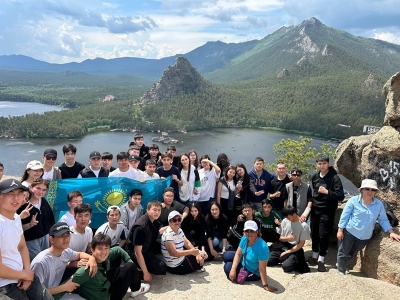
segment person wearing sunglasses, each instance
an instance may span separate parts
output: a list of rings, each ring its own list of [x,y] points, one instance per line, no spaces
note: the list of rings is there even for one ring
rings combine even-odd
[[[62,178],[60,169],[56,166],[55,165],[57,158],[57,152],[55,149],[49,148],[44,151],[44,153],[42,158],[43,160],[43,174],[42,178],[48,180],[56,179],[60,179]]]
[[[400,236],[394,232],[388,218],[382,201],[375,197],[378,191],[377,182],[371,179],[364,179],[359,190],[361,194],[350,198],[342,212],[338,225],[338,230],[337,235],[338,241],[337,266],[339,274],[344,275],[350,272],[346,269],[348,259],[355,255],[367,245],[372,236],[376,221],[378,221],[383,230],[389,233],[390,240],[400,242]]]
[[[235,251],[227,251],[222,256],[224,263],[224,271],[228,279],[235,281],[241,269],[243,268],[249,273],[245,281],[257,281],[261,280],[264,290],[271,292],[277,291],[277,288],[270,286],[269,287],[267,275],[267,265],[270,253],[268,246],[260,236],[259,229],[256,222],[251,220],[245,222],[243,230],[244,235],[241,239],[238,249]]]
[[[310,186],[305,182],[302,181],[302,172],[299,168],[294,168],[290,171],[292,182],[286,184],[286,189],[288,198],[287,202],[287,206],[291,206],[295,208],[300,219],[300,222],[305,222],[310,214],[312,205],[312,194]]]
[[[203,268],[205,253],[192,245],[192,243],[186,238],[182,229],[180,228],[183,217],[178,211],[171,211],[168,216],[168,221],[169,225],[162,235],[161,240],[161,251],[169,273],[180,275],[185,275],[197,271],[202,272],[206,270]]]

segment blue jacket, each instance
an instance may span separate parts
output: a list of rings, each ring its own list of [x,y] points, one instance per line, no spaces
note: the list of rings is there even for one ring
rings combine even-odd
[[[276,177],[270,173],[266,170],[264,169],[262,170],[262,174],[258,177],[255,169],[253,169],[249,172],[250,180],[250,192],[248,196],[248,201],[257,203],[261,203],[262,201],[263,200],[267,198],[268,194],[269,187],[272,180],[272,179]],[[254,193],[262,190],[265,192],[257,197]]]

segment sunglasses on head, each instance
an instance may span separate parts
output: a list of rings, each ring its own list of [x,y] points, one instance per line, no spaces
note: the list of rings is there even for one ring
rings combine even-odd
[[[58,157],[52,156],[46,156],[46,158],[45,156],[46,160],[51,160],[55,161],[57,158]]]
[[[172,221],[170,222],[175,223],[180,223],[182,220],[182,218],[174,218],[170,220]]]
[[[368,188],[364,188],[364,190],[369,191],[371,191],[376,192],[377,190],[376,189]]]
[[[248,229],[248,230],[243,231],[246,233],[255,233],[255,231],[253,230]]]
[[[40,182],[49,183],[49,181],[45,179],[41,178],[37,178],[32,182],[38,183],[36,182]]]

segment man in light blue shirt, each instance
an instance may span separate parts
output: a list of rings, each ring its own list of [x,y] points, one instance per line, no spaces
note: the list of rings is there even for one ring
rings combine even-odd
[[[347,203],[342,213],[338,226],[338,231],[337,236],[339,243],[337,258],[337,265],[339,273],[343,275],[349,272],[346,270],[347,260],[363,248],[368,242],[372,236],[376,221],[378,221],[384,231],[389,232],[391,240],[400,241],[400,236],[393,231],[386,214],[383,204],[379,199],[374,197],[378,189],[376,180],[364,179],[359,190],[362,194],[352,197]]]

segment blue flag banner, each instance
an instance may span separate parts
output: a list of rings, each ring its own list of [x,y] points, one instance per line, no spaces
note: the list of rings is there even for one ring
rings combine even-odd
[[[144,183],[134,180],[122,177],[89,178],[73,179],[61,179],[51,180],[48,192],[46,198],[53,210],[56,222],[65,212],[69,211],[69,207],[67,203],[67,197],[70,192],[75,190],[80,191],[83,195],[83,202],[92,205],[92,216],[90,226],[92,228],[97,228],[107,221],[106,214],[108,207],[114,205],[120,206],[128,201],[131,190],[136,189],[140,189],[143,194],[141,204],[145,211],[148,202],[154,200],[162,202],[163,198],[162,196],[165,188],[170,186],[171,180],[171,176],[165,179],[148,180]]]

